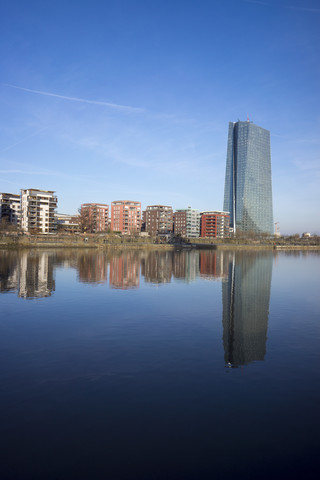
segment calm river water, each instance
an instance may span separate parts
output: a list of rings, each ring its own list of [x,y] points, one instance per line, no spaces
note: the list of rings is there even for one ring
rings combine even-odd
[[[128,251],[111,253],[80,250],[0,252],[0,379],[1,479],[112,480],[122,479],[143,480],[161,479],[170,480],[297,478],[319,478],[320,308],[320,256],[317,252],[290,253],[222,251]]]

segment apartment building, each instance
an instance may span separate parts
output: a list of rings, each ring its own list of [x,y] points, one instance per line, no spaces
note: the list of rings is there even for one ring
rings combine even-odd
[[[124,200],[119,200],[111,203],[111,231],[118,231],[124,234],[133,234],[141,231],[141,203],[136,201]]]
[[[224,238],[229,236],[230,215],[229,212],[219,211],[208,211],[206,212],[201,212],[201,237],[207,237]]]
[[[106,204],[91,203],[87,203],[81,205],[82,228],[86,231],[93,233],[102,232],[106,231],[109,227],[109,206]]]
[[[0,193],[0,222],[4,221],[9,224],[18,225],[20,224],[20,218],[21,202],[20,195],[16,194],[6,193]]]
[[[79,215],[73,215],[58,213],[55,215],[57,227],[57,231],[69,233],[80,232]]]
[[[55,210],[57,206],[57,198],[54,191],[49,191],[34,189],[21,189],[21,221],[20,225],[22,230],[25,232],[44,233],[45,234],[56,233]]]
[[[200,237],[200,212],[197,210],[189,207],[186,209],[179,209],[175,211],[174,218],[174,230],[175,234],[179,234],[184,237],[190,238],[195,237]]]
[[[169,234],[173,233],[173,210],[171,206],[159,205],[154,205],[150,206],[147,206],[145,213],[145,230],[149,235],[154,236],[164,234]]]

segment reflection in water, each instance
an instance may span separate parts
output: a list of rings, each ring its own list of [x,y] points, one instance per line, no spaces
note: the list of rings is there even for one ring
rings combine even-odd
[[[89,250],[61,250],[2,252],[0,267],[0,292],[16,291],[19,297],[26,298],[48,297],[55,289],[55,267],[71,268],[76,269],[79,281],[94,284],[109,284],[110,288],[126,290],[140,287],[140,276],[144,277],[145,283],[161,284],[170,282],[174,279],[190,282],[198,277],[211,280],[222,280],[222,296],[223,312],[222,316],[224,353],[227,366],[234,367],[247,364],[256,360],[265,360],[266,346],[273,255],[272,251],[252,252],[201,250],[183,250],[179,251],[155,250],[135,250],[96,252]]]
[[[186,282],[194,281],[199,276],[206,279],[221,279],[227,276],[229,255],[222,251],[217,252],[212,250],[205,251],[191,250],[170,251],[166,250],[133,250],[100,252],[89,250],[64,250],[32,250],[20,252],[2,252],[0,270],[0,292],[16,291],[21,298],[33,298],[50,296],[55,289],[54,271],[56,267],[71,268],[76,269],[79,282],[95,284],[105,284],[109,281],[110,288],[122,289],[139,288],[141,274],[146,283],[160,284],[169,283],[174,279],[180,279]]]
[[[223,321],[223,341],[226,364],[230,366],[244,365],[256,360],[264,360],[266,345],[273,253],[269,252],[249,253],[211,250],[169,251],[164,250],[144,251],[133,250],[110,252],[74,251],[42,251],[6,252],[1,254],[0,281],[0,292],[16,291],[19,297],[26,298],[48,297],[55,290],[54,269],[58,266],[76,268],[79,282],[94,283],[109,283],[110,288],[123,289],[140,288],[140,273],[146,282],[156,284],[169,283],[174,278],[189,282],[199,277],[206,279],[222,279]]]
[[[228,272],[229,260],[229,254],[223,251],[217,252],[212,250],[206,251],[201,250],[200,255],[200,273],[201,277],[211,279],[221,279],[226,277]]]
[[[53,260],[51,256],[48,252],[43,252],[42,255],[30,256],[28,252],[24,252],[20,258],[20,271],[19,292],[19,296],[25,298],[42,297],[46,297],[50,296],[52,291],[55,290],[55,282],[53,278]]]
[[[140,261],[139,254],[135,251],[127,251],[113,256],[110,261],[110,287],[113,288],[121,289],[138,288],[140,281]]]
[[[106,257],[102,253],[88,252],[80,252],[77,256],[76,267],[78,271],[78,275],[79,281],[87,283],[105,283],[107,280],[108,263]]]
[[[269,307],[273,257],[273,252],[246,253],[242,252],[231,252],[229,256],[229,267],[228,278],[222,284],[223,310],[223,341],[226,365],[235,367],[247,364],[256,360],[265,360]]]
[[[171,282],[171,280],[173,273],[173,252],[169,251],[150,251],[143,260],[142,265],[142,274],[144,277],[146,282],[155,283],[153,284],[167,283]]]
[[[19,258],[17,252],[6,251],[1,253],[0,270],[0,292],[3,293],[17,290],[19,280],[18,275],[19,270],[18,265]]]
[[[18,291],[18,297],[27,298],[48,297],[55,288],[55,282],[53,277],[54,253],[48,252],[41,252],[41,254],[31,251],[25,251],[19,254],[15,252],[6,252],[1,254],[0,283],[0,292]]]

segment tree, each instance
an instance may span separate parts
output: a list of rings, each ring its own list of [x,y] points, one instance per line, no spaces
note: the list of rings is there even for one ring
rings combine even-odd
[[[92,213],[89,208],[80,208],[78,209],[79,215],[79,221],[80,231],[83,233],[94,233],[96,228],[95,221],[93,217]]]
[[[0,232],[4,232],[13,233],[18,231],[18,227],[17,224],[16,224],[9,222],[7,218],[6,217],[2,217],[0,221]]]

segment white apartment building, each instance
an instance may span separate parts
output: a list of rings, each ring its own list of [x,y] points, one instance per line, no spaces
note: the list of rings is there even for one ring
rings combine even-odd
[[[186,209],[180,209],[176,210],[175,215],[174,226],[174,230],[176,234],[180,234],[184,237],[190,238],[199,237],[200,235],[200,212],[197,210],[190,207]]]
[[[34,189],[21,189],[21,229],[25,232],[31,232],[48,234],[51,233],[56,233],[55,210],[57,206],[57,198],[54,191],[49,191]]]
[[[19,225],[20,221],[20,212],[21,206],[20,195],[8,193],[0,193],[0,221],[5,221],[8,223],[15,225]]]

